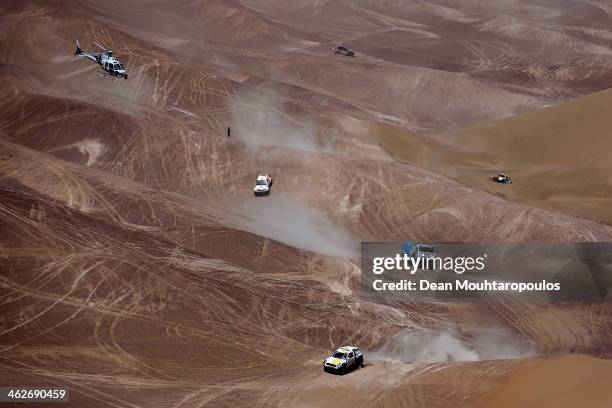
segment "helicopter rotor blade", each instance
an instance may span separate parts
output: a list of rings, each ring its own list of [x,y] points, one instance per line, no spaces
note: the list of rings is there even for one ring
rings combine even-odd
[[[109,50],[108,49],[99,44],[100,43],[94,42],[95,45],[101,49],[105,51]]]

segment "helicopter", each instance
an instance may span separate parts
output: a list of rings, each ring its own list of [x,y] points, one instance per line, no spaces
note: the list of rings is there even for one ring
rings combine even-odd
[[[113,51],[107,49],[96,43],[94,44],[104,51],[100,53],[85,53],[80,47],[78,39],[76,42],[76,50],[74,55],[77,55],[95,62],[100,65],[101,69],[106,73],[112,77],[117,77],[127,79],[128,77],[128,73],[120,62],[113,57]]]

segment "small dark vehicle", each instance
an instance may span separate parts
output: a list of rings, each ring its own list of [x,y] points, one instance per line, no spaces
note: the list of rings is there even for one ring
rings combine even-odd
[[[491,177],[491,180],[498,183],[505,184],[510,184],[513,182],[512,181],[511,177],[505,174],[498,174],[496,175]]]
[[[338,54],[346,56],[351,56],[351,57],[355,56],[355,55],[354,51],[346,47],[342,46],[334,45],[333,52],[334,54]]]

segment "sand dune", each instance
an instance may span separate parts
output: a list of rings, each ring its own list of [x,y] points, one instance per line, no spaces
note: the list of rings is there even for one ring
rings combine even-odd
[[[610,304],[530,303],[507,297],[497,302],[373,303],[360,298],[359,241],[611,241],[608,103],[612,78],[610,10],[600,3],[497,1],[298,0],[290,7],[276,0],[188,1],[23,1],[0,4],[0,376],[13,385],[56,384],[71,387],[71,407],[200,407],[371,406],[422,407],[523,406],[539,398],[556,398],[554,387],[578,385],[563,395],[566,402],[592,391],[593,403],[605,401],[608,362],[577,356],[546,358],[571,352],[609,359],[612,348]],[[345,376],[325,376],[319,363],[330,350],[347,343],[359,344],[366,352],[367,367]],[[112,49],[129,71],[129,80],[103,78],[93,64],[73,56],[75,39],[88,51],[98,42]],[[263,171],[274,174],[273,195],[259,199],[252,196],[253,177]],[[486,176],[501,169],[516,178],[511,186],[491,185]],[[358,55],[349,59],[330,52],[334,42],[354,47]],[[536,373],[549,380],[537,386]],[[553,375],[564,370],[573,374],[563,378]],[[578,383],[579,372],[592,382]]]
[[[609,389],[612,379],[612,366],[609,361],[578,355],[567,355],[548,360],[527,363],[514,373],[489,397],[478,405],[484,407],[523,407],[530,406],[563,408],[584,405],[591,407],[608,407],[612,401]]]
[[[382,128],[377,134],[396,157],[435,171],[441,172],[469,185],[501,195],[507,199],[531,206],[561,211],[610,223],[612,219],[610,210],[611,184],[609,174],[610,166],[609,153],[612,149],[612,142],[608,134],[611,123],[606,108],[612,95],[609,89],[576,100],[511,117],[474,125],[460,130],[426,138],[389,127]],[[500,172],[510,173],[516,182],[508,186],[498,186],[488,180],[488,176]]]

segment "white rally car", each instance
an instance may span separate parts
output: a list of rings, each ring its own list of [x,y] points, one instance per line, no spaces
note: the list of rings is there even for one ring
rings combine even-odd
[[[363,354],[359,348],[352,346],[344,346],[339,348],[329,357],[323,362],[323,368],[325,372],[333,372],[343,374],[355,368],[359,368],[363,366]]]
[[[261,195],[267,195],[270,193],[270,189],[273,182],[271,174],[259,174],[256,180],[254,188],[254,195],[258,196]]]

